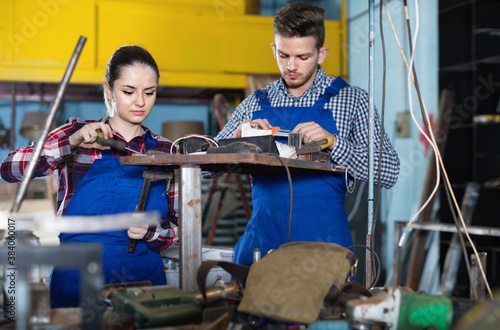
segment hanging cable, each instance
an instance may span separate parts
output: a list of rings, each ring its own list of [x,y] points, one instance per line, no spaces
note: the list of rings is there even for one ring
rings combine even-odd
[[[376,274],[375,278],[370,285],[365,288],[369,289],[373,288],[376,283],[377,283],[380,276],[381,268],[381,264],[380,259],[378,255],[373,249],[368,246],[364,245],[353,245],[346,248],[348,249],[352,249],[358,247],[360,247],[368,250],[374,256],[376,261],[377,261],[377,264],[373,263],[374,273]],[[378,264],[378,268],[376,267]]]
[[[213,139],[203,135],[195,134],[188,134],[177,139],[173,142],[170,149],[170,153],[172,154],[173,153],[173,149],[174,145],[179,151],[178,143],[179,141],[190,138],[194,137],[203,139],[209,143],[212,146],[218,147],[219,146],[217,142]]]
[[[289,209],[288,229],[287,238],[287,243],[289,243],[290,242],[291,230],[292,214],[293,204],[293,191],[292,180],[291,176],[290,171],[287,165],[281,157],[275,154],[269,153],[264,153],[267,155],[271,155],[276,157],[281,163],[285,168],[289,185],[290,194]]]
[[[467,257],[467,253],[464,240],[459,226],[459,222],[454,208],[450,208],[451,213],[457,230],[457,234],[459,238],[460,239],[462,252],[465,257],[464,259],[466,266],[467,272],[469,277],[470,283],[473,283],[472,273],[471,272],[470,263]],[[447,198],[450,205],[452,205],[451,194],[447,185],[445,185],[445,189]],[[472,286],[473,292],[475,299],[476,301],[477,299],[477,292],[476,288],[473,284]]]
[[[350,223],[354,216],[357,212],[359,208],[360,203],[363,192],[366,185],[366,181],[362,181],[359,187],[360,187],[357,194],[354,204],[347,218]]]
[[[412,217],[402,236],[400,243],[400,247],[409,229],[418,216],[432,200],[438,190],[440,181],[440,170],[439,166],[437,145],[433,143],[427,134],[432,134],[432,129],[429,123],[430,121],[425,112],[426,120],[423,121],[426,125],[427,132],[425,132],[418,122],[413,111],[411,82],[413,73],[415,89],[417,90],[417,94],[419,94],[419,88],[418,81],[415,76],[416,74],[414,64],[414,58],[415,50],[419,29],[419,21],[418,0],[415,0],[415,4],[416,8],[415,12],[416,18],[416,23],[415,34],[413,38],[413,45],[412,47],[411,32],[409,32],[410,64],[410,69],[408,75],[408,92],[410,113],[413,120],[418,129],[434,150],[434,154],[436,162],[436,183],[430,195],[420,208]],[[405,8],[405,15],[408,26],[409,24],[409,14],[406,0],[404,0]],[[420,96],[418,99],[420,103],[422,102]]]
[[[493,295],[482,264],[479,257],[477,250],[469,234],[459,206],[452,188],[440,153],[436,146],[437,144],[432,130],[430,126],[430,122],[427,111],[419,90],[415,67],[412,64],[411,69],[408,65],[400,44],[388,9],[386,0],[384,0],[384,3],[389,20],[402,57],[408,70],[414,84],[418,97],[423,119],[430,137],[432,141],[431,145],[435,152],[435,156],[439,162],[440,167],[442,170],[442,174],[450,194],[453,204],[456,210],[465,234],[474,252],[478,261],[478,265],[490,298],[493,300]],[[407,21],[407,26],[409,35],[410,49],[410,53],[413,53],[411,42],[411,33],[409,21],[409,15],[406,0],[404,0],[405,10]],[[399,242],[399,247],[403,244],[407,231],[411,224],[411,220]]]

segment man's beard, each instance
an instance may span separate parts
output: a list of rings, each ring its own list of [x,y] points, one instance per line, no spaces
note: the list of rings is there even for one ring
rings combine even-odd
[[[299,79],[292,80],[288,78],[286,75],[293,72],[287,71],[285,75],[287,78],[285,79],[284,79],[288,88],[297,89],[301,87],[310,81],[315,72],[316,67],[313,67],[311,71],[307,72],[305,75],[301,75],[300,74]]]

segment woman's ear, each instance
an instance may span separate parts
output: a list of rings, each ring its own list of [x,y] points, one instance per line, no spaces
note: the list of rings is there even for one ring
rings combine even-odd
[[[103,85],[107,100],[108,99],[111,103],[111,101],[113,98],[113,94],[111,90],[111,88],[107,82],[106,81]]]

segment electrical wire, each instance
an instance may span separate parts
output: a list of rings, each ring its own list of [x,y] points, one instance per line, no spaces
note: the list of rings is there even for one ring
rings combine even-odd
[[[466,257],[467,253],[464,240],[459,226],[457,225],[459,224],[455,210],[455,209],[451,208],[450,210],[456,226],[457,230],[457,234],[460,240],[463,255],[465,256],[464,259],[470,282],[473,283],[473,281],[470,264],[468,258]],[[450,190],[449,192],[449,187],[445,184],[445,189],[447,198],[450,205],[452,204]],[[477,293],[476,288],[473,284],[472,287],[473,293],[474,295],[476,301],[477,299]]]
[[[194,137],[200,138],[205,140],[212,146],[218,147],[219,146],[217,142],[215,140],[203,135],[195,134],[188,134],[177,139],[173,142],[170,149],[170,153],[172,154],[174,145],[179,151],[178,142],[184,139],[186,139]]]
[[[459,215],[465,230],[466,235],[470,238],[469,234],[466,230],[466,225],[464,221],[462,216],[461,211],[456,200],[452,189],[451,188],[451,183],[447,182],[447,192],[450,193],[456,204],[457,212]],[[493,296],[491,291],[478,254],[476,249],[471,239],[470,241],[471,245],[476,254],[480,268],[482,274],[491,297],[493,300]],[[412,58],[410,67],[412,68],[413,74],[415,78],[415,87],[418,93],[419,97],[419,102],[422,103],[423,101],[419,91],[418,80],[417,80],[415,67]],[[411,40],[411,33],[409,19],[408,9],[407,5],[406,0],[404,0],[405,7],[405,11],[407,14],[407,25],[409,37],[409,40]],[[436,146],[434,149],[436,153],[436,161],[440,160],[442,162],[441,156],[437,148],[437,144],[434,139],[433,141]],[[425,115],[427,127],[428,132],[432,132],[430,125],[430,121],[428,117],[426,111]],[[417,27],[418,25],[418,0],[415,0],[416,11]],[[470,266],[467,271],[472,284],[472,276],[470,272]],[[458,230],[458,234],[460,235],[460,231],[459,227],[458,222],[455,222]],[[442,164],[444,174],[446,179],[448,180],[446,172]],[[410,50],[413,58],[414,51],[415,50],[411,51],[412,46],[410,42]],[[467,259],[467,254],[464,254],[464,258]],[[409,86],[410,84],[409,80],[408,82]],[[439,179],[438,175],[437,182]],[[416,34],[415,39],[416,41]],[[411,93],[410,98],[411,100]]]
[[[293,203],[293,190],[291,174],[287,165],[281,157],[275,154],[269,153],[264,153],[267,155],[271,155],[276,157],[282,164],[285,168],[286,171],[289,184],[290,195],[289,210],[288,228],[287,239],[287,243],[291,242],[290,241],[291,231],[292,213]]]
[[[348,216],[347,217],[349,223],[357,212],[358,211],[362,195],[365,187],[367,183],[364,181],[362,181],[353,206]]]
[[[347,166],[345,169],[345,178],[346,188],[348,193],[352,193],[354,192],[357,180],[357,173],[355,168],[352,168]],[[351,170],[349,171],[353,172],[353,183],[352,188],[349,188],[348,171]]]
[[[411,70],[407,62],[398,39],[387,5],[386,0],[384,0],[384,3],[388,17],[402,57],[408,70],[413,72],[411,76],[417,92],[423,119],[432,141],[431,145],[436,152],[435,156],[439,162],[446,185],[449,190],[453,205],[458,212],[457,213],[466,236],[476,256],[479,268],[489,295],[493,301],[493,295],[477,250],[469,234],[454,193],[445,167],[440,152],[435,147],[437,144],[432,130],[430,126],[430,122],[426,108],[421,95],[416,77],[416,71],[414,66],[412,63]],[[407,21],[407,25],[409,36],[410,48],[410,52],[413,53],[411,42],[411,33],[409,21],[409,15],[406,0],[404,0],[405,10]],[[399,246],[401,246],[404,240],[406,231],[412,223],[410,222],[401,238]]]
[[[368,250],[373,255],[374,255],[376,260],[377,260],[378,267],[377,269],[374,263],[373,267],[375,271],[376,269],[376,274],[375,278],[371,284],[367,287],[367,289],[371,289],[377,283],[380,276],[381,263],[378,255],[371,247],[364,245],[356,245],[358,244],[347,247],[347,249],[351,249],[356,247],[360,247]]]
[[[419,90],[418,81],[415,76],[414,58],[416,45],[419,29],[419,19],[418,0],[415,0],[415,7],[416,23],[415,34],[413,38],[413,47],[411,40],[411,32],[409,32],[410,58],[410,68],[408,75],[408,92],[410,113],[413,120],[418,129],[434,150],[434,153],[436,165],[436,183],[430,195],[420,208],[411,218],[407,227],[406,227],[399,244],[401,246],[403,241],[407,234],[407,232],[411,225],[432,200],[434,197],[439,187],[440,181],[440,172],[437,145],[432,142],[427,133],[431,134],[432,129],[426,124],[427,134],[419,124],[415,116],[413,109],[411,74],[413,73],[415,88]],[[404,0],[405,6],[405,14],[407,23],[409,26],[409,14],[406,0]],[[426,112],[425,116],[426,118],[425,122],[429,121]]]

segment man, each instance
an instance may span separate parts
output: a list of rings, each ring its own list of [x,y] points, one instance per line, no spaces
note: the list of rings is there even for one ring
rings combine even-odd
[[[282,77],[246,98],[238,107],[216,139],[234,138],[241,137],[241,126],[248,121],[253,128],[268,129],[274,126],[301,133],[305,144],[322,137],[331,136],[334,142],[328,149],[332,162],[349,167],[349,176],[367,181],[368,175],[368,95],[363,89],[348,86],[342,79],[327,76],[321,66],[328,54],[329,48],[323,47],[325,37],[324,10],[313,5],[302,2],[285,5],[277,14],[274,20],[274,40],[271,47]],[[332,242],[346,247],[352,245],[352,237],[344,209],[347,181],[344,175],[320,174],[309,174],[292,175],[293,191],[293,209],[290,227],[290,241],[313,241]],[[289,187],[286,175],[253,175],[253,213],[245,232],[235,248],[235,263],[251,265],[254,248],[258,248],[263,255],[287,242],[289,222]],[[384,135],[380,184],[388,189],[395,184],[399,171],[399,159],[388,138]],[[375,159],[379,159],[380,133],[380,122],[377,114],[375,124]],[[375,162],[375,171],[379,162]]]

